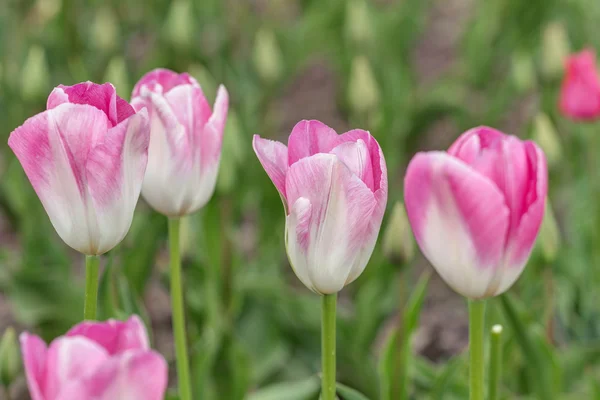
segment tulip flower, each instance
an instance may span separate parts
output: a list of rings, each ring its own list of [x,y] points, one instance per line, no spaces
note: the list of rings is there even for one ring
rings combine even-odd
[[[353,130],[338,136],[334,130],[318,121],[301,121],[294,128],[288,140],[288,145],[255,136],[253,142],[254,149],[263,167],[282,197],[286,214],[286,244],[288,256],[295,273],[305,286],[319,294],[323,294],[323,371],[322,400],[333,400],[335,396],[335,321],[336,293],[362,273],[372,253],[380,228],[387,200],[387,171],[383,154],[377,142],[367,131]]]
[[[220,160],[223,134],[228,110],[228,94],[224,86],[219,87],[214,107],[211,109],[197,81],[186,73],[180,74],[164,69],[157,69],[148,73],[134,86],[132,104],[136,110],[147,106],[151,121],[151,134],[148,165],[142,190],[143,197],[155,210],[169,217],[169,239],[171,258],[171,291],[173,314],[173,327],[175,340],[179,388],[181,400],[192,400],[187,356],[181,275],[179,236],[180,232],[180,217],[195,212],[207,203],[214,192]]]
[[[543,152],[534,142],[520,140],[488,127],[479,127],[465,132],[446,152],[427,152],[417,154],[409,164],[405,179],[405,203],[408,217],[418,244],[424,254],[441,276],[454,290],[470,299],[471,396],[473,400],[483,399],[483,336],[485,303],[479,300],[502,293],[512,286],[523,270],[531,252],[543,219],[547,190],[547,165]]]
[[[122,240],[130,228],[135,207],[140,194],[147,161],[149,138],[149,120],[146,110],[135,111],[126,101],[118,97],[114,88],[109,82],[101,85],[90,82],[69,86],[61,85],[53,90],[47,101],[47,110],[31,118],[11,133],[8,143],[21,163],[23,168],[58,234],[69,246],[87,255],[87,272],[85,318],[95,319],[98,266],[97,256],[110,250]]]
[[[132,399],[163,400],[167,384],[167,365],[163,357],[149,348],[147,335],[142,322],[136,315],[125,322],[111,320],[101,323],[84,322],[76,326],[65,335],[56,339],[48,346],[38,337],[27,332],[20,335],[21,348],[28,386],[32,400],[127,400]]]
[[[147,107],[151,120],[151,134],[148,165],[142,190],[143,198],[158,212],[171,217],[177,217],[192,213],[204,206],[210,199],[214,191],[218,172],[223,134],[228,110],[228,94],[224,86],[219,87],[213,111],[210,107],[197,81],[186,73],[180,74],[164,69],[158,69],[148,73],[135,85],[132,96],[132,104],[136,110]]]
[[[588,121],[600,118],[600,79],[596,65],[595,56],[593,50],[585,50],[569,57],[566,63],[566,71],[561,90],[559,108],[564,115],[574,120]]]

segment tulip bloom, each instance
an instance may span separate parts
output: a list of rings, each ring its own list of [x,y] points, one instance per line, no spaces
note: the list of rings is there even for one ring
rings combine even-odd
[[[223,132],[228,110],[228,94],[224,86],[219,87],[213,111],[210,107],[197,81],[186,73],[180,74],[164,69],[156,69],[143,76],[133,89],[132,104],[136,110],[147,107],[151,118],[151,134],[148,165],[142,190],[143,198],[158,212],[171,217],[177,217],[195,212],[206,204],[214,192],[220,160]]]
[[[387,171],[383,154],[376,140],[365,130],[353,130],[341,135],[319,121],[301,121],[294,128],[288,140],[288,145],[255,136],[253,142],[254,149],[262,165],[282,197],[286,214],[286,243],[288,256],[294,271],[303,284],[318,294],[334,294],[360,275],[366,266],[375,245],[387,201]]]
[[[26,333],[20,334],[21,348],[27,381],[32,400],[162,400],[167,386],[167,364],[161,355],[149,349],[147,334],[141,320],[134,316],[125,322],[111,320],[101,323],[84,322],[74,327],[65,335],[54,340],[49,347],[37,336]]]
[[[113,248],[123,239],[130,227],[146,167],[149,138],[149,120],[145,109],[137,113],[128,103],[117,96],[114,88],[109,82],[102,85],[87,82],[71,86],[60,86],[54,89],[47,100],[47,110],[31,118],[11,133],[8,143],[20,162],[59,236],[71,247],[87,255],[99,255]]]
[[[562,113],[569,118],[576,120],[594,120],[600,118],[600,79],[596,65],[595,56],[592,50],[585,50],[569,57],[566,63],[566,73],[561,90],[559,106]]]
[[[442,277],[455,291],[471,299],[479,299],[498,295],[509,289],[522,272],[531,252],[543,218],[547,188],[547,169],[545,155],[535,143],[521,140],[487,127],[479,127],[466,132],[445,152],[432,152],[418,153],[409,164],[405,179],[405,202],[408,216],[417,241],[423,253]]]

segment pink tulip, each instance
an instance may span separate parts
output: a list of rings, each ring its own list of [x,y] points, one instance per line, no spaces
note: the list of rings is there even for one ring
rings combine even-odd
[[[407,212],[415,237],[423,253],[441,276],[456,291],[467,298],[478,299],[498,295],[509,289],[522,272],[532,249],[543,218],[547,191],[547,168],[544,154],[536,144],[506,135],[489,127],[478,127],[466,132],[445,152],[432,152],[418,153],[409,164],[405,179],[405,200]]]
[[[466,297],[477,299],[498,295],[510,288],[520,275],[530,254],[542,221],[546,199],[548,175],[544,154],[535,143],[508,136],[492,128],[480,127],[466,132],[455,142],[446,153],[437,151],[416,154],[409,165],[404,182],[404,197],[409,220],[420,248],[423,253],[446,282],[456,291]]]
[[[600,118],[600,78],[596,67],[595,56],[592,50],[585,50],[580,53],[570,56],[566,64],[566,74],[562,86],[559,105],[562,113],[566,116],[576,120],[592,120]]]
[[[161,355],[149,349],[148,340],[144,326],[138,317],[134,316],[125,322],[111,320],[102,323],[94,322],[84,322],[76,326],[64,336],[54,340],[49,347],[37,336],[24,332],[20,337],[24,367],[32,400],[162,400],[167,386],[167,364]]]
[[[117,96],[114,87],[108,83],[101,85],[88,82],[70,86],[58,86],[48,97],[47,110],[30,118],[10,135],[8,143],[18,158],[60,237],[71,247],[85,254],[98,255],[110,250],[120,242],[129,230],[140,191],[146,166],[149,137],[149,124],[146,110],[135,112],[127,102]]]
[[[135,86],[132,96],[132,104],[136,110],[147,106],[151,119],[151,135],[148,166],[142,191],[143,198],[155,209],[166,216],[180,216],[192,213],[204,206],[209,200],[214,192],[220,160],[222,140],[228,109],[228,94],[224,86],[219,87],[213,111],[210,107],[197,81],[186,73],[180,74],[164,69],[157,69],[145,75]]]
[[[387,200],[387,171],[382,151],[374,138],[365,130],[353,130],[338,136],[334,130],[318,121],[301,121],[294,128],[288,140],[288,147],[279,142],[254,137],[253,146],[258,158],[281,195],[286,213],[286,244],[288,256],[294,271],[303,284],[316,293],[331,294],[339,291],[362,273],[373,251],[380,228]]]

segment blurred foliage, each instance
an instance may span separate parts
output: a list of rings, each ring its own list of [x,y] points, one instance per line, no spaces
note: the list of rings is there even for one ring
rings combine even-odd
[[[319,299],[300,285],[287,265],[283,241],[284,217],[279,196],[250,150],[252,134],[283,139],[289,132],[287,112],[300,120],[304,106],[318,109],[325,123],[369,129],[384,148],[390,177],[390,209],[402,196],[402,172],[413,152],[451,142],[460,132],[479,124],[498,126],[520,136],[540,139],[552,154],[550,194],[557,222],[547,222],[548,239],[537,248],[522,278],[510,293],[491,302],[488,321],[505,325],[503,348],[505,365],[500,397],[508,399],[600,399],[600,245],[600,199],[600,125],[574,125],[557,114],[556,104],[565,53],[588,46],[600,49],[600,2],[596,0],[407,0],[400,1],[290,0],[255,1],[225,0],[3,0],[0,4],[0,140],[5,143],[10,132],[27,118],[44,109],[45,98],[54,86],[88,80],[114,82],[120,95],[127,98],[135,81],[156,66],[189,72],[199,80],[211,101],[220,82],[228,87],[232,99],[217,193],[205,210],[186,219],[184,237],[186,298],[194,390],[200,399],[317,399],[319,386]],[[343,291],[338,323],[339,394],[346,400],[389,398],[400,372],[405,375],[412,399],[467,399],[467,363],[462,353],[438,364],[407,351],[427,286],[412,281],[413,274],[386,261],[379,245],[364,275]],[[0,146],[0,288],[19,323],[49,339],[64,332],[81,317],[83,259],[61,243],[15,157],[6,146]],[[106,258],[100,291],[100,314],[106,318],[138,313],[149,323],[152,298],[148,295],[151,282],[168,288],[165,257],[166,220],[140,201],[129,236]],[[437,68],[440,58],[434,40],[444,41],[447,35],[436,17],[454,7],[469,11],[459,27],[460,36],[449,68]],[[302,81],[317,65],[329,70],[334,87],[331,100]],[[426,135],[441,124],[451,124],[444,138]],[[407,371],[397,371],[397,354],[406,357]],[[386,330],[387,321],[404,320],[398,329]],[[429,60],[418,61],[420,51],[429,46]],[[406,302],[403,288],[414,288],[413,296]],[[435,39],[426,34],[434,28],[440,31]],[[336,109],[328,121],[324,108]],[[430,79],[423,68],[437,71]]]

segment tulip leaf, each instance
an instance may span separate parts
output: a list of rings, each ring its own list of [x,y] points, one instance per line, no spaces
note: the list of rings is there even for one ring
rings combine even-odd
[[[250,394],[247,398],[247,400],[280,400],[284,399],[289,400],[306,400],[311,399],[319,393],[320,387],[320,380],[316,375],[305,380],[296,382],[283,382],[270,385],[255,392]]]
[[[369,400],[365,395],[352,388],[349,387],[338,382],[337,381],[336,386],[337,394],[341,395],[341,399],[346,400]]]

